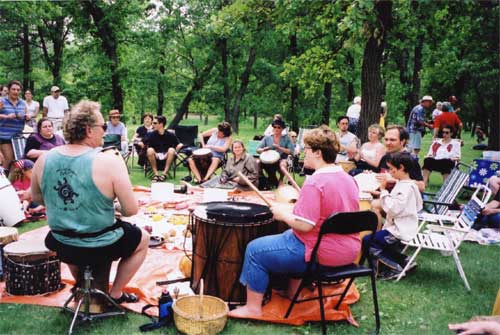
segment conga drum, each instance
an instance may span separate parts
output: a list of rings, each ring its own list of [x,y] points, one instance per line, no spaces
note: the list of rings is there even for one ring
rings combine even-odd
[[[197,206],[190,216],[193,233],[193,260],[191,280],[191,288],[198,294],[200,279],[204,278],[204,289],[206,294],[216,296],[228,302],[240,304],[246,302],[246,289],[238,282],[241,272],[247,244],[254,239],[259,237],[278,233],[277,227],[273,219],[272,214],[268,207],[256,204],[239,202],[211,202]]]
[[[2,199],[2,204],[0,207],[0,225],[9,226],[13,226],[25,219],[23,207],[21,202],[14,188],[6,176],[0,173],[0,199]]]
[[[7,292],[12,295],[41,295],[57,291],[62,288],[61,281],[60,262],[55,253],[46,248],[43,240],[32,241],[30,240],[21,240],[9,244],[4,247],[4,266],[6,287]]]
[[[204,178],[206,175],[211,163],[212,153],[210,149],[206,148],[201,148],[194,151],[193,150],[192,156],[196,166],[202,178]]]

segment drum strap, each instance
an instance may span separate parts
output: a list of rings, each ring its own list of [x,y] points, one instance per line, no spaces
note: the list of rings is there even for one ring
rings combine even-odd
[[[64,236],[72,238],[90,238],[97,237],[103,234],[114,230],[122,227],[122,222],[121,220],[117,220],[115,224],[104,229],[100,231],[92,233],[78,233],[74,231],[68,230],[52,230],[52,233],[58,234]]]

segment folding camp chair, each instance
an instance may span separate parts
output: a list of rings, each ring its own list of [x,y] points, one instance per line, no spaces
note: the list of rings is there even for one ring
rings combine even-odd
[[[408,247],[415,247],[416,249],[405,267],[399,275],[396,281],[399,281],[404,275],[422,249],[426,249],[439,251],[447,255],[451,253],[456,264],[457,269],[468,291],[470,287],[458,256],[459,248],[462,242],[471,229],[476,219],[491,196],[491,189],[481,184],[474,193],[469,201],[463,208],[460,214],[457,218],[451,216],[441,215],[427,215],[425,220],[421,222],[417,235],[411,241],[401,241],[406,245],[403,251],[404,253]],[[447,222],[452,222],[451,226],[444,225]],[[430,222],[434,222],[439,224],[427,224]]]
[[[463,163],[458,163],[448,176],[439,190],[436,194],[428,193],[424,192],[424,209],[430,213],[444,215],[453,204],[460,191],[467,181],[471,168],[470,166]],[[428,198],[429,195],[433,198]]]
[[[181,166],[188,166],[187,160],[191,155],[193,151],[197,149],[196,141],[198,134],[198,126],[196,125],[187,126],[181,125],[177,125],[174,129],[175,134],[183,145],[177,154],[175,160],[173,164],[173,173],[175,179],[177,168]]]
[[[22,134],[19,135],[15,135],[15,136],[11,138],[12,147],[13,147],[15,161],[23,158],[27,140]]]
[[[355,278],[367,276],[371,278],[371,286],[373,298],[375,320],[376,324],[376,334],[378,334],[380,327],[380,319],[379,314],[375,272],[372,257],[369,252],[365,252],[369,249],[376,231],[378,222],[377,217],[372,211],[361,211],[359,212],[346,212],[333,214],[323,222],[319,232],[318,239],[313,249],[310,262],[308,264],[305,272],[300,274],[292,274],[291,277],[298,279],[302,279],[300,284],[284,317],[288,318],[295,304],[298,303],[311,300],[318,300],[320,305],[322,329],[323,334],[326,334],[326,325],[324,311],[324,300],[322,285],[326,283],[332,284],[341,282],[347,279],[349,280],[343,292],[335,295],[341,295],[334,309],[338,309],[352,284]],[[371,231],[371,238],[367,246],[366,250],[363,251],[361,260],[359,264],[352,263],[348,265],[336,267],[325,266],[317,264],[317,253],[323,236],[327,234],[340,234],[344,235],[358,233],[364,231]],[[311,283],[316,285],[318,289],[318,296],[313,298],[297,300],[301,291]],[[368,260],[368,267],[362,265],[365,258]]]
[[[257,153],[257,149],[261,141],[255,140],[249,140],[247,146],[246,150],[248,154],[254,157],[258,157],[260,155]]]

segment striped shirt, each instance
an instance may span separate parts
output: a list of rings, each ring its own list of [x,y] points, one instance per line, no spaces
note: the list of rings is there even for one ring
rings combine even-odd
[[[10,140],[14,136],[21,133],[24,129],[26,112],[26,104],[24,100],[20,99],[18,100],[16,105],[13,105],[11,101],[7,97],[3,97],[1,100],[3,103],[4,107],[0,110],[0,114],[3,115],[15,114],[17,118],[13,119],[0,119],[0,140]]]

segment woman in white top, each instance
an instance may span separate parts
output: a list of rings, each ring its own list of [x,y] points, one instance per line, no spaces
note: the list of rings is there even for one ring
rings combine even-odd
[[[27,108],[27,116],[29,115],[30,116],[30,120],[26,122],[26,124],[34,129],[36,129],[37,125],[37,121],[36,119],[39,112],[40,106],[39,102],[32,100],[33,98],[32,92],[30,90],[26,90],[24,94]]]
[[[435,139],[431,145],[424,161],[424,164],[422,169],[425,185],[427,186],[430,175],[432,171],[437,171],[441,173],[443,177],[443,182],[444,182],[456,164],[456,162],[460,160],[461,154],[461,145],[460,141],[454,140],[452,137],[452,127],[447,125],[442,128],[442,139]]]
[[[356,169],[351,170],[349,173],[353,176],[357,175],[365,170],[371,170],[369,171],[379,172],[379,168],[378,168],[381,158],[385,155],[386,151],[385,146],[379,140],[384,136],[385,130],[378,124],[372,124],[368,129],[368,137],[369,141],[364,143],[359,150],[355,157],[356,165]]]

